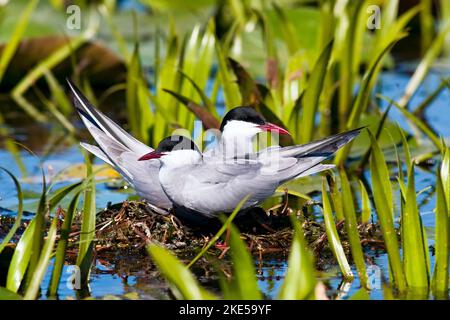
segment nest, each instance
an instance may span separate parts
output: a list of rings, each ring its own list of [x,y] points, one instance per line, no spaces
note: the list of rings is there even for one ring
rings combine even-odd
[[[113,205],[98,213],[97,217],[96,238],[96,255],[100,256],[119,251],[134,255],[146,255],[145,246],[150,243],[156,243],[176,252],[181,259],[188,260],[192,257],[211,240],[221,223],[211,225],[207,228],[199,229],[194,226],[184,223],[177,215],[171,214],[164,215],[155,212],[144,202],[126,201],[120,204]],[[261,258],[266,255],[285,256],[289,252],[293,234],[289,215],[295,214],[297,219],[301,221],[305,238],[310,248],[314,253],[318,269],[323,269],[330,264],[334,264],[334,259],[328,244],[325,226],[300,210],[295,212],[285,206],[281,212],[273,212],[269,215],[260,208],[253,209],[241,216],[236,218],[234,222],[241,232],[242,239],[246,242],[250,252],[254,255]],[[367,248],[372,249],[379,248],[384,249],[384,245],[379,227],[374,224],[360,224],[358,228],[362,244]],[[336,225],[346,254],[350,257],[350,248],[345,231],[343,220]],[[71,235],[71,243],[78,243],[80,231],[80,223],[76,219]],[[209,252],[209,256],[223,257],[224,251],[218,246],[212,246]]]

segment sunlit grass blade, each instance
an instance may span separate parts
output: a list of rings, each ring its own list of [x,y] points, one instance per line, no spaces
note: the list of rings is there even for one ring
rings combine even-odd
[[[314,291],[316,284],[315,270],[314,268],[313,257],[305,243],[302,227],[295,217],[290,217],[294,228],[294,234],[291,246],[288,262],[288,267],[282,287],[281,287],[277,298],[284,300],[295,300],[314,299]]]
[[[7,289],[2,287],[0,287],[0,300],[22,300],[23,298],[22,296]]]
[[[436,177],[436,195],[435,242],[435,263],[432,281],[432,287],[435,296],[444,296],[448,295],[449,275],[449,254],[450,250],[449,245],[449,230],[450,228],[448,210],[448,205],[446,202],[441,176],[438,170]],[[447,170],[447,177],[450,173]]]
[[[359,181],[361,193],[362,208],[361,209],[361,222],[364,223],[369,223],[370,221],[372,208],[368,193],[365,187],[363,182],[360,179]]]
[[[341,193],[344,215],[345,225],[350,244],[351,253],[357,269],[360,280],[362,286],[368,288],[367,277],[364,255],[360,240],[356,215],[352,193],[348,179],[344,169],[340,169]]]
[[[41,166],[42,179],[43,183],[42,190],[36,214],[33,220],[36,220],[31,242],[30,249],[32,252],[27,270],[24,288],[25,291],[33,280],[33,276],[36,268],[38,264],[39,256],[42,249],[44,238],[44,233],[46,226],[46,220],[50,213],[48,205],[47,192],[47,185],[44,171]]]
[[[315,119],[319,104],[319,99],[321,95],[328,66],[333,46],[332,40],[324,49],[317,61],[313,69],[310,77],[308,81],[308,84],[302,97],[301,122],[300,126],[301,130],[301,143],[305,143],[312,140],[315,126]]]
[[[350,300],[370,300],[370,295],[366,288],[361,288],[353,294],[349,299]]]
[[[372,181],[373,194],[378,220],[380,225],[389,259],[389,264],[393,277],[392,281],[400,291],[404,291],[406,288],[406,280],[403,272],[403,268],[399,250],[397,235],[394,226],[393,217],[394,219],[393,202],[392,189],[390,181],[389,172],[382,152],[374,136],[369,132],[372,148],[370,160],[370,169]]]
[[[152,244],[147,247],[148,252],[159,269],[170,285],[175,295],[178,299],[200,300],[209,299],[215,299],[216,297],[202,288],[187,267],[183,264],[167,250],[161,247]]]
[[[30,0],[27,5],[22,12],[20,17],[18,20],[13,32],[12,31],[9,39],[8,39],[0,57],[0,84],[1,82],[6,70],[15,52],[19,45],[23,35],[27,27],[30,17],[33,12],[39,1],[40,0]]]
[[[241,200],[233,211],[226,220],[225,222],[219,230],[215,235],[215,236],[211,238],[207,245],[205,245],[199,253],[192,259],[188,265],[188,269],[189,268],[203,256],[209,249],[220,237],[226,230],[229,226],[231,222],[238,213],[240,210],[243,204],[247,201],[250,196],[251,195],[247,195],[244,199]]]
[[[430,128],[428,124],[423,121],[417,116],[416,115],[405,108],[403,108],[397,103],[388,97],[379,94],[376,96],[391,103],[412,123],[420,129],[431,141],[434,144],[438,150],[441,150],[442,146],[441,141],[436,135]]]
[[[32,244],[33,238],[36,228],[36,218],[33,218],[26,229],[22,235],[16,247],[11,261],[9,266],[6,285],[6,288],[11,291],[16,293],[20,287],[29,263],[32,253]]]
[[[51,71],[49,71],[44,74],[49,87],[53,98],[57,104],[61,113],[65,115],[66,116],[72,113],[73,109],[73,108],[69,99],[55,77]]]
[[[399,108],[405,108],[427,75],[433,63],[440,53],[441,53],[444,42],[448,32],[450,32],[450,21],[447,21],[445,25],[436,37],[422,60],[416,69],[413,75],[410,79],[404,93],[402,97],[398,102]]]
[[[402,234],[404,259],[404,267],[406,279],[409,287],[416,288],[428,288],[429,284],[429,272],[427,262],[428,249],[425,245],[425,241],[423,233],[421,218],[417,206],[415,187],[414,170],[413,164],[409,169],[408,178],[408,183],[404,211],[402,217]]]
[[[322,183],[322,193],[323,211],[326,231],[329,243],[332,251],[338,263],[345,280],[353,280],[353,274],[351,270],[350,266],[348,262],[337,231],[328,195],[327,195],[325,178]]]
[[[337,221],[343,221],[344,219],[343,207],[342,202],[342,197],[340,196],[340,192],[338,188],[338,186],[334,177],[332,176],[328,176],[330,177],[329,182],[329,186],[330,190],[331,198],[335,212]]]
[[[48,295],[52,297],[56,296],[62,272],[65,259],[66,249],[68,243],[69,235],[74,215],[75,215],[79,201],[80,193],[78,192],[74,197],[71,202],[67,210],[65,215],[64,220],[60,233],[60,238],[57,245],[55,259],[51,279],[48,290]]]
[[[441,165],[440,174],[441,179],[443,187],[443,191],[445,195],[447,206],[450,207],[450,150],[449,148],[445,148],[443,152],[443,160]],[[449,213],[449,218],[450,216],[450,211]]]
[[[358,124],[362,114],[366,110],[370,96],[373,86],[373,82],[378,72],[381,67],[381,62],[386,54],[388,53],[398,40],[406,36],[402,34],[388,44],[369,68],[364,75],[356,98],[351,110],[346,126],[347,129],[351,129],[355,128]],[[338,151],[335,159],[335,163],[342,164],[346,159],[351,148],[352,141]]]
[[[233,76],[229,70],[226,57],[226,51],[223,47],[221,43],[215,39],[215,45],[217,61],[219,69],[218,74],[224,95],[225,99],[226,110],[229,110],[241,104],[241,95],[238,87],[234,80]]]
[[[223,292],[229,292],[230,296],[225,296],[225,299],[231,299],[258,300],[262,298],[259,288],[256,276],[253,260],[248,251],[244,241],[240,238],[240,234],[237,228],[231,223],[230,226],[230,248],[233,265],[233,275],[230,284],[226,280],[222,282],[228,288]]]
[[[14,235],[17,230],[20,226],[23,213],[23,195],[21,187],[19,182],[15,176],[8,170],[6,168],[0,167],[0,170],[4,171],[10,176],[14,183],[17,193],[18,203],[18,207],[14,223],[6,235],[2,240],[1,244],[0,245],[0,254],[11,239]]]
[[[89,278],[90,269],[93,255],[93,244],[95,233],[96,222],[95,179],[92,179],[88,184],[84,193],[84,204],[83,208],[81,230],[78,254],[76,263],[79,268],[80,266],[81,276],[81,281],[82,285],[86,285]],[[85,154],[85,160],[87,168],[87,174],[88,176],[92,174],[92,165],[86,153]]]
[[[53,249],[55,243],[57,230],[58,214],[53,219],[41,252],[35,269],[33,275],[32,279],[28,287],[24,296],[24,300],[32,300],[36,299],[40,288],[41,282],[47,269],[49,262]],[[37,254],[36,252],[32,254]]]

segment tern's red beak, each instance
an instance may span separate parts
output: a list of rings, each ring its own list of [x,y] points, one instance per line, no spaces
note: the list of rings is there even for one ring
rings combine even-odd
[[[151,152],[146,154],[139,158],[138,161],[141,161],[155,159],[161,158],[161,157],[166,154],[160,152],[154,151]]]
[[[271,123],[267,123],[257,126],[261,129],[265,131],[276,132],[283,135],[290,135],[290,133],[285,129],[281,127]]]

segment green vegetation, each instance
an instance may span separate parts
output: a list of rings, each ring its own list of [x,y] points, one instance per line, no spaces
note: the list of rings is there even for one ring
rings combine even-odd
[[[320,299],[319,289],[322,284],[314,264],[314,253],[306,244],[296,205],[312,208],[310,191],[318,191],[326,233],[326,239],[343,279],[348,282],[358,277],[362,288],[352,298],[367,299],[372,288],[367,270],[367,249],[359,238],[360,227],[374,222],[380,226],[383,238],[383,249],[389,259],[389,274],[384,274],[383,293],[385,298],[433,297],[447,300],[449,287],[450,171],[450,151],[444,138],[427,124],[424,113],[440,93],[450,88],[448,78],[442,78],[440,85],[416,106],[412,100],[438,58],[450,52],[450,8],[446,0],[439,1],[439,23],[434,24],[430,0],[424,0],[399,15],[400,0],[385,0],[251,1],[177,1],[155,0],[140,1],[146,10],[131,14],[119,10],[114,1],[78,1],[83,17],[81,30],[62,30],[67,16],[63,0],[51,1],[51,5],[37,1],[13,1],[0,8],[0,88],[29,118],[38,123],[53,121],[75,142],[79,137],[74,125],[74,112],[64,90],[64,77],[71,77],[100,108],[106,108],[110,97],[121,97],[121,112],[127,119],[126,129],[143,142],[153,146],[176,129],[192,133],[200,145],[207,129],[218,129],[222,112],[240,105],[252,105],[270,121],[289,130],[293,136],[281,138],[280,145],[303,144],[341,131],[367,126],[358,138],[337,153],[333,161],[338,167],[336,176],[328,172],[318,186],[306,186],[296,180],[282,187],[288,189],[294,233],[285,275],[277,299]],[[69,234],[75,218],[82,222],[76,264],[80,269],[83,289],[88,286],[95,248],[97,171],[86,154],[86,173],[82,180],[55,190],[53,184],[47,185],[44,172],[39,202],[33,208],[34,216],[20,232],[25,196],[18,178],[2,163],[0,168],[13,183],[17,191],[18,204],[15,223],[1,240],[0,254],[8,247],[13,250],[4,288],[0,286],[0,299],[35,299],[45,292],[52,298],[57,296],[69,243]],[[153,242],[146,249],[177,299],[262,299],[252,258],[233,221],[239,210],[240,204],[187,266],[165,248]],[[382,70],[394,66],[393,51],[400,42],[408,40],[415,21],[419,19],[421,59],[399,98],[384,96],[379,91]],[[226,231],[230,234],[231,276],[219,273],[220,294],[210,292],[201,286],[190,269],[207,253]],[[430,199],[434,205],[435,225],[432,257],[418,202],[421,191],[417,189],[416,168],[431,157],[436,163],[436,179]],[[13,155],[22,174],[27,173],[7,122],[7,110],[0,105],[0,135],[3,147]],[[371,30],[367,27],[370,5],[381,6],[380,28]],[[410,134],[391,119],[390,108],[398,111],[412,129]],[[337,229],[343,223],[350,248],[347,256]],[[54,25],[36,18],[35,11],[56,16]],[[50,48],[25,52],[20,43]],[[45,272],[51,272],[48,288],[42,288]],[[4,17],[19,12],[20,16],[14,23]],[[201,128],[194,126],[195,118],[202,122]],[[19,59],[30,60],[30,64],[21,65]]]

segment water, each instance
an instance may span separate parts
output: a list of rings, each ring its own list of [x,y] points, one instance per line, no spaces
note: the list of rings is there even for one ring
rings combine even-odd
[[[20,151],[20,156],[28,174],[27,179],[23,176],[15,157],[0,144],[0,164],[10,170],[21,179],[22,186],[26,195],[25,210],[29,211],[23,219],[29,219],[42,187],[41,182],[40,161],[43,161],[43,167],[49,181],[59,171],[71,165],[83,162],[83,156],[75,140],[66,137],[54,126],[42,128],[20,124],[10,128],[14,138],[22,142],[38,154],[39,159],[25,151]],[[161,279],[152,277],[144,266],[136,265],[136,260],[132,256],[119,264],[115,258],[110,261],[97,260],[92,272],[90,286],[92,296],[98,298],[112,295],[122,297],[148,299],[168,298],[166,288]],[[286,260],[282,258],[268,258],[262,261],[254,261],[258,272],[258,282],[264,294],[269,298],[275,298],[280,288],[286,268]],[[426,116],[431,127],[446,138],[450,138],[450,126],[447,125],[450,120],[449,103],[450,91],[445,89],[426,111]],[[382,76],[381,93],[395,100],[400,97],[408,81],[414,66],[402,65],[394,71],[385,72]],[[339,272],[335,265],[328,270],[320,277],[327,287],[328,296],[346,298],[358,290],[360,286],[358,278],[350,283],[343,283]],[[17,195],[12,181],[6,175],[0,174],[0,215],[14,215],[17,205]],[[388,279],[388,263],[386,254],[372,251],[365,252],[373,259],[374,266],[371,268],[375,289],[370,292],[371,299],[382,299],[383,295],[378,278],[380,274]],[[429,245],[433,245],[434,235],[434,198],[430,197],[434,191],[430,190],[419,195],[420,212],[427,232]],[[109,202],[116,203],[135,197],[132,192],[114,189],[100,183],[97,187],[97,209],[105,208]],[[439,85],[441,77],[450,76],[450,69],[436,68],[431,73],[412,100],[411,105],[416,106]],[[77,298],[77,295],[67,280],[72,276],[71,267],[66,264],[59,289],[59,298]],[[417,168],[416,173],[416,189],[420,190],[434,184],[435,167],[428,170]],[[403,116],[394,107],[390,114],[390,118],[397,122],[407,131],[412,132]],[[70,183],[70,179],[77,179],[76,175],[58,183],[54,187]],[[47,274],[44,283],[44,289],[49,281]],[[101,160],[96,160],[94,164],[101,164]],[[382,101],[382,107],[386,108],[386,103]],[[435,260],[431,257],[432,266]],[[352,271],[356,275],[356,270]]]

